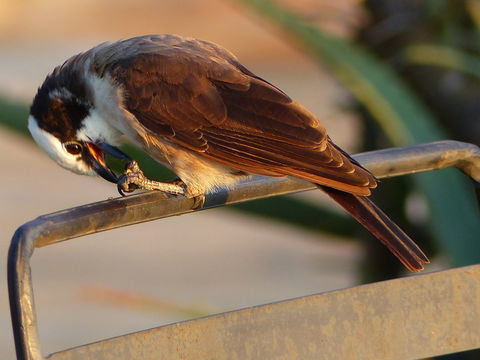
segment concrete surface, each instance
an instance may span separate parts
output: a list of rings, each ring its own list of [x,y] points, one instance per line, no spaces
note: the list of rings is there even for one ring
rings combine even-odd
[[[276,223],[256,219],[220,209],[110,231],[41,249],[34,254],[32,265],[41,341],[44,354],[85,343],[151,327],[185,318],[182,314],[172,310],[170,305],[196,308],[212,313],[349,286],[355,283],[355,268],[362,249],[351,243],[324,239],[316,235]],[[0,4],[0,79],[0,93],[28,103],[47,73],[70,56],[101,42],[147,33],[174,33],[202,38],[217,42],[234,51],[245,65],[283,89],[317,114],[327,125],[336,142],[352,151],[355,147],[357,126],[352,116],[338,108],[349,100],[336,84],[264,23],[243,8],[221,0],[201,1],[90,1],[30,0],[22,2],[7,0]],[[41,214],[117,196],[114,186],[102,180],[77,176],[58,167],[32,143],[0,129],[0,226],[1,230],[0,252],[4,265],[10,240],[17,226]],[[7,295],[6,265],[0,267],[0,359],[12,359],[14,354]],[[303,196],[316,201],[319,196],[317,191]]]
[[[321,239],[316,235],[276,223],[259,220],[222,209],[216,209],[125,228],[78,239],[36,250],[32,262],[32,268],[41,341],[45,354],[72,346],[155,326],[184,318],[183,316],[165,309],[141,305],[119,306],[118,302],[95,298],[95,288],[126,291],[182,306],[198,308],[211,313],[349,286],[355,282],[354,267],[362,251],[352,244]],[[0,136],[0,161],[6,170],[0,178],[0,220],[3,239],[0,244],[0,252],[5,259],[10,238],[17,226],[39,215],[82,204],[116,196],[114,187],[103,181],[71,174],[57,166],[29,142],[1,131]],[[0,317],[0,358],[10,358],[14,355],[8,307],[5,266],[1,268]]]

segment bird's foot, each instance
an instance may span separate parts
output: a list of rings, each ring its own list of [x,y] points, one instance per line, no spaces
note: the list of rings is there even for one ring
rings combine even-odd
[[[186,195],[186,185],[181,180],[170,183],[159,182],[146,178],[143,172],[136,161],[133,160],[127,164],[124,174],[118,178],[117,189],[122,196],[126,196],[126,194],[137,190],[155,190],[174,195]]]

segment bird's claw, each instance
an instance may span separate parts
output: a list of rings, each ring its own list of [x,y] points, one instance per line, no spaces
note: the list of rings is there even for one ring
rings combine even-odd
[[[193,199],[193,204],[192,209],[195,210],[199,210],[203,208],[206,200],[205,195],[202,194],[202,195],[195,196]]]
[[[148,179],[140,168],[136,161],[133,160],[127,164],[124,174],[119,177],[117,183],[117,189],[122,196],[126,196],[126,193],[130,193],[136,190],[142,189],[145,190],[156,190],[171,195],[187,195],[187,188],[183,181],[179,180],[169,183],[160,182]]]
[[[126,193],[130,193],[136,190],[143,188],[143,185],[147,179],[136,161],[132,159],[126,166],[124,174],[120,176],[117,182],[117,189],[121,196],[126,196]]]

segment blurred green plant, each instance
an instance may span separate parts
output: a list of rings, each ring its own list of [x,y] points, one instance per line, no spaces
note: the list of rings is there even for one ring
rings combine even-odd
[[[0,97],[0,124],[20,134],[28,134],[27,128],[28,108],[23,104],[12,100],[8,100],[4,97]]]
[[[452,70],[461,72],[469,75],[475,77],[480,80],[480,57],[468,53],[445,45],[427,44],[415,44],[406,48],[405,53],[405,59],[410,63],[419,65],[443,67]]]
[[[355,97],[382,129],[390,142],[397,146],[413,143],[425,142],[448,138],[446,134],[417,94],[409,88],[401,78],[389,65],[386,61],[382,61],[371,52],[347,40],[330,35],[273,1],[267,0],[238,0],[252,7],[259,13],[278,25],[316,60],[329,69]],[[480,232],[480,217],[477,203],[472,188],[467,179],[455,171],[448,170],[434,173],[419,174],[411,177],[415,184],[426,197],[429,205],[431,234],[438,242],[442,251],[454,265],[465,265],[480,262],[480,246],[478,239]],[[430,10],[435,9],[430,1],[425,6]]]

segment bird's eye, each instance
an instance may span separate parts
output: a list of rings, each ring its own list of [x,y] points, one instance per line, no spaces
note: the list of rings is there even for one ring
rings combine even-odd
[[[81,153],[83,149],[81,144],[77,142],[68,142],[70,143],[66,143],[64,146],[67,152],[73,155],[77,155]]]

